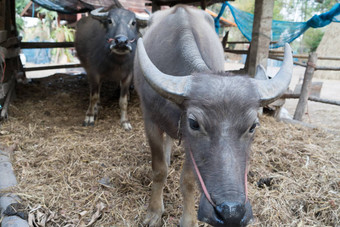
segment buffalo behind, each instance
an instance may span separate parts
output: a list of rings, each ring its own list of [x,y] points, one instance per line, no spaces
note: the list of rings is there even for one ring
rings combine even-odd
[[[133,60],[138,36],[136,15],[132,12],[121,8],[116,8],[106,12],[101,12],[102,8],[92,11],[90,16],[83,18],[77,23],[75,45],[78,57],[82,65],[86,70],[90,87],[90,102],[84,122],[84,126],[93,125],[98,114],[98,107],[100,96],[100,89],[103,82],[110,80],[120,84],[120,96],[119,103],[121,110],[121,124],[124,129],[129,130],[132,128],[128,120],[127,113],[128,98],[129,94],[129,89],[132,79]]]

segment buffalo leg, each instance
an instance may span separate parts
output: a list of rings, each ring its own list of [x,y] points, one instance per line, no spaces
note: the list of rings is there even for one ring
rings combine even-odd
[[[84,126],[93,126],[94,124],[94,122],[98,114],[98,105],[100,98],[100,90],[101,84],[98,82],[90,82],[90,103],[88,109],[86,113],[85,119],[83,123]]]
[[[192,167],[191,168],[190,164],[188,160],[186,160],[183,167],[181,175],[180,183],[181,185],[181,190],[183,197],[183,214],[181,218],[180,226],[183,227],[191,227],[198,226],[197,221],[195,210],[195,201],[194,197],[195,191],[195,178]]]
[[[131,83],[131,75],[128,76],[128,77],[120,82],[121,92],[120,90],[120,95],[119,104],[121,111],[121,120],[120,118],[121,126],[126,130],[131,130],[132,128],[132,127],[128,119],[127,112],[128,101],[129,95],[129,87]]]
[[[155,226],[161,226],[161,217],[164,211],[163,196],[163,189],[167,176],[168,170],[166,154],[163,150],[164,143],[163,133],[158,127],[149,122],[145,121],[146,132],[151,150],[152,156],[152,161],[153,179],[151,196],[146,216],[144,220],[144,225]]]

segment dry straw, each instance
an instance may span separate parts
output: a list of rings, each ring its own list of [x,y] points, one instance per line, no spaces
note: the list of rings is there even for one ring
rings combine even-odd
[[[29,221],[32,226],[138,226],[146,212],[151,186],[151,158],[144,132],[138,97],[133,93],[129,107],[129,115],[134,128],[132,132],[126,132],[120,128],[117,92],[110,87],[103,88],[102,107],[95,127],[81,127],[88,103],[88,84],[81,78],[70,77],[61,79],[52,77],[37,83],[19,86],[16,99],[11,106],[10,119],[1,125],[0,132],[0,142],[5,145],[18,144],[14,154],[13,163],[19,186],[15,189],[22,199],[29,213]],[[339,151],[340,145],[339,136],[316,129],[312,130],[277,122],[268,117],[261,117],[261,127],[257,130],[254,143],[248,183],[249,187],[249,197],[252,203],[255,218],[253,226],[338,226],[340,221],[340,156]],[[182,199],[179,188],[180,170],[184,159],[183,149],[175,146],[168,178],[164,191],[165,213],[163,217],[164,226],[177,226],[181,215]]]

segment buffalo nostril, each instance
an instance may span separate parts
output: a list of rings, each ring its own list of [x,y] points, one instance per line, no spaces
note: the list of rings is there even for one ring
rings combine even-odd
[[[117,45],[121,46],[125,46],[128,42],[128,37],[127,37],[123,35],[119,35],[115,37],[115,41]]]
[[[246,209],[245,208],[245,204],[243,204],[235,202],[225,202],[221,204],[216,206],[215,209],[217,214],[227,223],[240,223],[242,220],[245,214]]]

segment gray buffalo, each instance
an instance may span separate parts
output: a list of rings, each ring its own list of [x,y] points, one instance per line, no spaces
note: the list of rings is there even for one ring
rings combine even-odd
[[[154,227],[161,223],[161,217],[164,210],[163,201],[163,189],[167,176],[173,139],[183,139],[186,156],[180,181],[183,198],[183,214],[180,222],[181,226],[197,226],[194,200],[195,177],[202,192],[198,212],[198,219],[214,226],[246,226],[252,218],[252,209],[247,194],[247,180],[248,164],[250,157],[250,148],[255,130],[259,123],[257,115],[259,107],[267,104],[278,98],[286,89],[290,82],[292,71],[292,56],[290,46],[286,44],[283,66],[274,78],[270,80],[260,80],[224,72],[224,55],[222,47],[215,32],[212,18],[202,10],[180,5],[167,10],[156,12],[149,22],[149,27],[143,38],[138,41],[134,70],[136,88],[141,100],[146,133],[152,154],[153,183],[151,197],[144,223]]]
[[[84,123],[85,126],[94,125],[94,121],[98,114],[98,105],[100,97],[100,89],[103,81],[110,80],[119,83],[121,89],[119,103],[121,110],[121,117],[120,121],[123,128],[127,130],[131,130],[131,126],[128,120],[127,113],[128,98],[129,94],[129,89],[132,79],[133,60],[138,36],[136,15],[132,12],[121,8],[114,8],[107,12],[101,12],[102,8],[92,11],[90,16],[83,18],[77,23],[75,45],[78,57],[87,73],[90,86],[90,103],[86,115]]]

